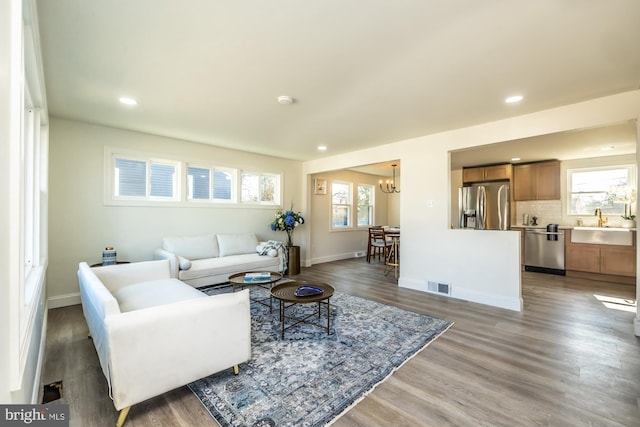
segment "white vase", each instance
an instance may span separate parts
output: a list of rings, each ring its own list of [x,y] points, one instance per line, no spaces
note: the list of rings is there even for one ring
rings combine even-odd
[[[622,228],[636,228],[636,222],[635,220],[627,219],[623,219],[622,226]]]

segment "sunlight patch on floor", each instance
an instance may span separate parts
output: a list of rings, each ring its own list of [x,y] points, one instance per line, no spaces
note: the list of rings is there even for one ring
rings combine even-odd
[[[594,294],[594,297],[601,302],[606,308],[618,310],[622,311],[626,311],[635,313],[637,309],[637,303],[633,300],[613,297]]]

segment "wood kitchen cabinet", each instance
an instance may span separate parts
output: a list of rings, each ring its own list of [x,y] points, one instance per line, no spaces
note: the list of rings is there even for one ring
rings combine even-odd
[[[601,247],[600,252],[600,273],[605,274],[636,277],[636,251],[635,247],[610,246],[608,247]]]
[[[636,277],[636,246],[601,245],[597,244],[573,243],[567,238],[565,253],[565,267],[567,271],[574,271],[607,275],[630,277]]]
[[[502,164],[498,165],[477,167],[465,168],[463,170],[463,183],[485,182],[489,181],[510,180],[512,173],[512,164]]]
[[[598,273],[600,272],[600,248],[598,245],[586,244],[571,244],[567,243],[565,265],[566,270],[571,270]]]
[[[536,200],[560,200],[560,161],[546,161],[543,162],[524,164],[513,166],[513,196],[515,201]]]

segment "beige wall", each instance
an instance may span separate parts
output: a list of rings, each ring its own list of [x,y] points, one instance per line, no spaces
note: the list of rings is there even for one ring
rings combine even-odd
[[[395,226],[401,226],[400,202],[402,195],[402,184],[401,177],[397,176],[396,179],[396,183],[401,192],[399,193],[387,194],[381,193],[383,197],[387,198],[387,220],[384,225]]]
[[[346,230],[332,230],[331,223],[332,206],[331,193],[331,183],[335,181],[352,182],[355,192],[358,184],[367,184],[376,186],[374,219],[375,225],[385,225],[389,223],[390,200],[391,196],[383,193],[378,189],[377,182],[384,177],[345,170],[327,172],[311,176],[312,186],[315,178],[327,180],[327,195],[317,195],[311,190],[310,195],[311,214],[308,220],[308,230],[313,237],[313,243],[310,249],[310,263],[313,264],[355,257],[356,252],[366,251],[368,234],[368,227]]]
[[[297,208],[303,208],[301,188],[301,162],[218,148],[212,146],[60,119],[52,119],[50,129],[50,201],[48,293],[50,307],[78,303],[77,265],[82,261],[93,263],[101,262],[102,248],[112,246],[116,249],[119,260],[139,261],[152,259],[154,249],[160,246],[162,237],[174,235],[193,235],[212,232],[255,232],[259,238],[285,240],[285,233],[271,231],[269,226],[276,211],[274,207],[141,207],[105,206],[103,202],[103,170],[105,146],[155,153],[162,157],[187,161],[198,160],[226,166],[269,172],[282,173],[284,178],[284,206],[288,207],[293,202]],[[305,248],[304,233],[295,233],[294,242]]]

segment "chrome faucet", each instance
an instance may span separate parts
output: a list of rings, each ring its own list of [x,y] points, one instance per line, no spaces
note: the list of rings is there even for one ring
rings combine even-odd
[[[608,218],[605,217],[604,219],[602,216],[602,209],[600,208],[596,208],[595,210],[595,214],[598,218],[598,227],[603,227],[605,223],[606,223]]]

